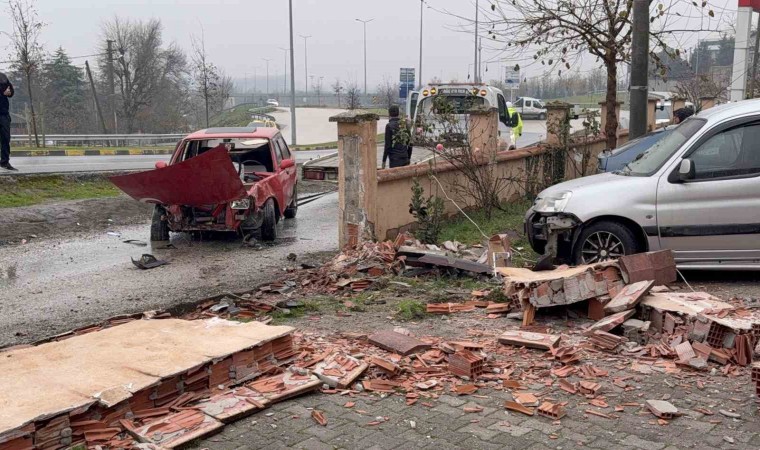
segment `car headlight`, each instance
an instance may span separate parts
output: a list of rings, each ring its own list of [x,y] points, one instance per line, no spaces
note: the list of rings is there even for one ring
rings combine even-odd
[[[246,210],[250,208],[250,198],[244,198],[246,199],[236,200],[231,203],[231,209],[238,210]]]
[[[535,211],[541,213],[552,213],[563,212],[572,195],[572,191],[562,191],[560,192],[546,195],[537,199],[534,208]]]

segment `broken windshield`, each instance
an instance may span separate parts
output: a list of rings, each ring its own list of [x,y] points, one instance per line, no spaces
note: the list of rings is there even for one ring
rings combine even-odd
[[[653,174],[662,167],[682,145],[700,129],[704,126],[707,120],[696,118],[689,118],[652,146],[629,163],[620,171],[615,173],[623,175],[638,176],[649,176]]]

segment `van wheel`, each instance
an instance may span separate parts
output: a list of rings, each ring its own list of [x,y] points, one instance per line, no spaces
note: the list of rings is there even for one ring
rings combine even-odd
[[[169,233],[169,229],[167,221],[162,219],[166,212],[164,208],[159,205],[155,205],[152,218],[150,233],[150,240],[154,242],[168,241],[170,238]]]
[[[602,221],[585,228],[581,233],[573,251],[573,263],[578,264],[592,264],[640,252],[639,245],[633,232],[625,226],[615,222]]]
[[[546,115],[545,113],[541,113],[538,115],[538,119],[541,120],[546,120]]]
[[[277,237],[277,219],[275,206],[273,200],[269,199],[264,205],[263,218],[263,223],[261,229],[261,236],[263,241],[274,241]]]
[[[293,219],[296,217],[298,209],[298,195],[297,184],[294,188],[293,197],[291,202],[289,206],[285,209],[284,214],[285,219]]]

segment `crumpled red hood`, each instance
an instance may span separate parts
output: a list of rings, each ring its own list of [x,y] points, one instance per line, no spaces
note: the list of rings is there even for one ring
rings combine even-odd
[[[189,160],[162,168],[140,173],[110,177],[113,184],[133,198],[141,202],[171,205],[200,206],[214,204],[225,203],[246,197],[246,191],[227,151],[223,146],[219,146]]]

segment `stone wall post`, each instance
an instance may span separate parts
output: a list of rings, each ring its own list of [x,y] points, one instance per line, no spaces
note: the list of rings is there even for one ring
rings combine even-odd
[[[546,104],[547,112],[547,118],[546,125],[547,133],[545,143],[550,146],[555,147],[561,146],[567,143],[567,138],[569,134],[569,112],[571,108],[570,104],[562,102],[551,102]]]
[[[715,97],[711,97],[707,96],[709,97],[700,97],[699,102],[700,100],[701,110],[705,110],[711,108],[715,106],[716,99]]]
[[[657,102],[658,104],[659,98],[648,97],[647,112],[647,132],[651,132],[655,130],[656,126]]]
[[[338,123],[339,193],[339,242],[340,248],[357,246],[361,243],[375,239],[374,226],[376,219],[377,171],[378,162],[376,141],[378,114],[358,110],[343,113],[330,117],[329,121]]]
[[[472,151],[480,151],[483,155],[487,155],[490,160],[494,159],[499,149],[498,144],[499,131],[498,126],[498,110],[495,108],[478,108],[470,111],[468,129],[468,141]]]
[[[606,127],[607,115],[607,111],[606,102],[599,102],[601,109],[600,122],[600,128],[603,134]],[[621,117],[620,112],[623,102],[615,102],[615,114],[619,122]],[[617,134],[619,135],[620,126],[618,126],[618,130]]]

